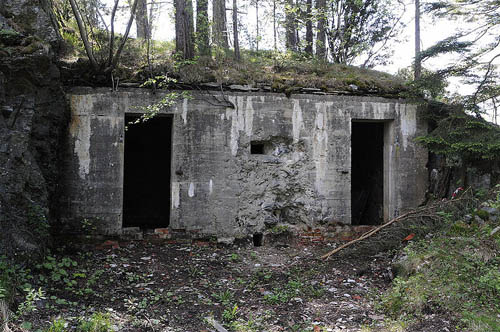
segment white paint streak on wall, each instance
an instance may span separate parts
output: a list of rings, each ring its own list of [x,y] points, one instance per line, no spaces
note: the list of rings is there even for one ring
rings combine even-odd
[[[327,194],[323,188],[325,185],[325,180],[327,164],[328,148],[328,128],[327,108],[333,104],[331,103],[320,102],[315,104],[316,108],[316,114],[315,125],[313,129],[314,136],[313,145],[313,159],[316,165],[316,178],[315,185],[316,189],[319,194]]]
[[[254,111],[251,97],[247,97],[246,109],[244,106],[244,100],[242,96],[232,97],[228,97],[235,107],[232,111],[231,116],[232,120],[230,140],[231,152],[233,156],[236,156],[238,151],[239,145],[240,131],[244,131],[249,137],[252,131]]]
[[[189,185],[188,192],[188,196],[190,197],[194,197],[195,193],[195,187],[194,183],[191,182]]]
[[[90,174],[89,173],[90,165],[90,148],[91,126],[91,122],[89,116],[75,116],[74,121],[78,121],[76,130],[71,133],[73,138],[75,139],[74,147],[74,151],[77,156],[78,160],[79,168],[79,175],[81,179],[85,179],[86,175]]]
[[[304,125],[303,121],[302,112],[300,105],[299,100],[295,99],[292,100],[293,104],[292,122],[293,128],[293,140],[295,143],[299,141],[300,137],[300,133],[301,129],[304,129]]]
[[[214,180],[210,179],[209,184],[209,194],[211,195],[213,192],[213,181]]]
[[[412,138],[415,135],[417,122],[416,117],[417,107],[414,105],[410,105],[400,104],[396,106],[400,117],[401,125],[401,131],[402,137],[403,149],[406,150],[408,144],[408,140]]]
[[[390,113],[390,104],[388,103],[372,103],[374,112],[374,118],[377,119],[382,119]]]
[[[253,102],[253,97],[248,96],[250,97],[247,97],[247,101],[245,115],[245,132],[248,137],[252,135],[254,111]]]
[[[182,114],[181,114],[184,124],[187,124],[187,120],[188,104],[188,100],[189,99],[185,98],[183,100],[183,105]]]
[[[244,103],[243,97],[239,96],[237,96],[237,107],[235,111],[237,113],[235,113],[237,117],[237,127],[239,131],[241,131],[245,130],[245,115],[243,105],[243,101]]]
[[[236,157],[238,150],[239,139],[238,116],[238,109],[237,100],[236,102],[237,97],[231,96],[230,96],[228,97],[230,101],[235,107],[234,109],[228,109],[232,111],[230,112],[232,113],[226,114],[227,118],[231,117],[232,121],[231,125],[230,142],[231,154]]]
[[[79,168],[79,178],[84,179],[89,174],[90,166],[90,149],[91,127],[91,120],[88,114],[91,109],[92,109],[93,105],[89,96],[73,96],[71,99],[71,110],[72,116],[69,130],[74,142],[74,153],[77,155]]]
[[[180,203],[180,186],[179,182],[172,182],[171,197],[172,197],[171,201],[171,205],[172,209],[177,208],[179,207]]]

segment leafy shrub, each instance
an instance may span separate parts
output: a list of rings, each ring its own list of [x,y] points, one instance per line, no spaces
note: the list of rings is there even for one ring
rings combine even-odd
[[[448,218],[443,224],[443,230],[432,238],[411,244],[404,249],[409,261],[416,262],[415,268],[407,275],[398,276],[393,282],[392,286],[380,299],[380,305],[388,313],[397,318],[408,316],[418,317],[424,314],[435,313],[450,313],[470,331],[498,331],[500,306],[500,244],[490,237],[491,230],[499,225],[498,221],[489,221],[483,225],[470,225]]]

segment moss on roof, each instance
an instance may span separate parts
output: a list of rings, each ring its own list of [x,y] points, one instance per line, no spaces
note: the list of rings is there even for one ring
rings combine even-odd
[[[230,55],[217,57],[202,57],[191,60],[184,60],[180,61],[171,56],[164,56],[160,59],[152,60],[151,66],[144,64],[144,57],[140,60],[135,56],[125,54],[119,66],[114,72],[115,80],[118,76],[121,83],[136,84],[141,83],[152,77],[162,75],[176,80],[172,87],[184,89],[218,89],[239,86],[242,91],[264,91],[283,92],[287,94],[300,93],[370,95],[396,98],[403,97],[408,90],[403,80],[387,73],[345,65],[327,63],[313,59],[293,57],[285,54],[268,51],[254,53],[246,50],[243,54],[243,60],[239,62],[234,61]],[[91,74],[85,61],[81,59],[77,62],[67,62],[62,66],[67,69],[66,84],[73,86],[91,83],[96,86],[108,84],[108,78],[90,77]]]
[[[298,92],[343,94],[372,95],[398,97],[407,90],[403,80],[389,74],[347,65],[326,63],[313,60],[267,59],[267,62],[261,59],[236,62],[227,58],[218,62],[211,59],[201,59],[174,64],[163,69],[164,73],[180,82],[191,85],[197,85],[205,83],[215,83],[228,87],[236,85],[289,94]]]

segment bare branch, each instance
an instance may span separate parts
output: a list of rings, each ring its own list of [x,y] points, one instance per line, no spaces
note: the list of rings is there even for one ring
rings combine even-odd
[[[115,1],[111,14],[111,21],[110,23],[111,29],[109,37],[109,48],[108,63],[108,67],[111,66],[112,62],[114,47],[114,21],[119,1],[120,0],[115,0]]]
[[[89,42],[87,34],[87,30],[85,29],[83,21],[81,17],[80,12],[75,1],[76,0],[69,0],[70,2],[71,7],[77,23],[82,41],[84,45],[87,55],[88,58],[94,70],[98,70],[98,65]]]
[[[129,19],[125,33],[122,38],[121,42],[117,50],[117,51],[112,60],[111,65],[106,68],[105,72],[108,73],[112,71],[116,66],[118,62],[121,55],[121,53],[126,42],[134,19],[135,18],[135,14],[137,7],[138,0],[134,0],[131,10],[130,18]]]

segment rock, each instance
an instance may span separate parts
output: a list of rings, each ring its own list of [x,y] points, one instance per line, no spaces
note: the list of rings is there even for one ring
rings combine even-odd
[[[492,236],[496,234],[496,233],[500,231],[500,226],[497,226],[497,227],[493,229],[490,233],[490,236]]]
[[[484,219],[477,215],[475,215],[474,218],[474,220],[477,224],[482,225],[486,222],[483,221],[488,219]]]
[[[491,207],[485,206],[487,207],[483,207],[479,210],[481,211],[485,211],[490,216],[494,215],[498,215],[499,212],[497,208]]]
[[[217,240],[217,242],[221,244],[230,245],[234,242],[235,238],[233,237],[218,237]]]
[[[46,0],[37,1],[27,0],[3,0],[0,9],[0,14],[3,18],[8,17],[11,22],[15,22],[15,27],[13,23],[11,26],[15,28],[17,32],[21,33],[27,36],[32,35],[37,37],[49,43],[54,46],[58,45],[62,39],[56,26],[56,20],[51,8],[51,4]]]

